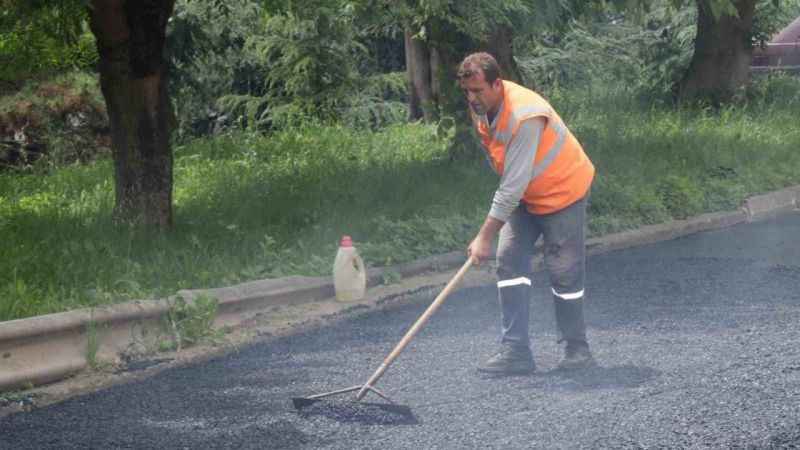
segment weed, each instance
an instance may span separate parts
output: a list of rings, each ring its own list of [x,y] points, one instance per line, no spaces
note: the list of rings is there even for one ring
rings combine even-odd
[[[683,219],[701,211],[703,206],[703,192],[697,184],[685,176],[673,174],[669,174],[658,184],[657,191],[666,208],[674,218]]]
[[[387,285],[397,283],[402,280],[402,276],[399,272],[392,270],[384,270],[382,273],[382,284]]]
[[[172,350],[173,346],[179,353],[185,344],[191,345],[199,343],[203,340],[215,337],[217,333],[213,330],[212,325],[217,313],[218,305],[218,300],[209,296],[201,295],[189,303],[181,296],[175,297],[167,314],[168,325],[173,337],[172,344],[163,343],[159,344],[161,350]]]
[[[95,369],[98,367],[97,354],[99,347],[99,343],[97,333],[97,324],[93,318],[93,309],[91,313],[92,317],[86,326],[87,344],[87,362],[90,368]]]
[[[34,393],[26,393],[25,390],[34,388],[30,385],[23,390],[13,391],[0,393],[0,407],[7,407],[12,405],[16,405],[23,408],[29,408],[33,406],[38,395]]]

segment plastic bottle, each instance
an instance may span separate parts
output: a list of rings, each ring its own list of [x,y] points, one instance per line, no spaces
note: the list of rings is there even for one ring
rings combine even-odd
[[[359,300],[364,298],[366,287],[366,271],[362,260],[353,244],[350,236],[343,236],[340,243],[334,263],[333,272],[334,284],[336,299],[343,302],[350,302]]]

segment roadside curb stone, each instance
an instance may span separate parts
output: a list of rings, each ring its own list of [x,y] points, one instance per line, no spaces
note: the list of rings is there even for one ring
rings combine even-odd
[[[61,380],[88,367],[90,358],[117,360],[123,355],[152,348],[164,333],[164,319],[179,296],[190,303],[202,296],[212,296],[218,300],[218,315],[213,326],[239,326],[266,310],[284,305],[319,302],[334,296],[332,277],[289,276],[283,278],[252,281],[233,286],[210,289],[182,290],[167,299],[139,300],[95,308],[88,308],[9,321],[0,323],[0,392],[29,387]],[[781,213],[796,210],[800,207],[800,185],[747,198],[739,210],[704,214],[695,217],[587,239],[587,253],[593,255],[635,246],[651,244],[699,232],[729,227],[740,223],[763,219]],[[399,276],[405,278],[426,273],[448,271],[463,264],[465,252],[457,251],[423,258],[413,262],[385,268],[368,268],[367,287],[379,286],[388,278]],[[533,261],[537,265],[542,261],[540,256]]]
[[[753,196],[745,200],[742,208],[748,216],[749,221],[755,220],[788,211],[794,210],[800,207],[800,186],[793,186],[785,189],[765,194]]]

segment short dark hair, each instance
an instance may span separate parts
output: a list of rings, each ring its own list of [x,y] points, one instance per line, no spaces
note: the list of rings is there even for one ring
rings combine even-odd
[[[491,84],[500,77],[500,68],[495,58],[490,54],[486,52],[478,52],[467,55],[459,65],[457,76],[458,80],[470,78],[478,73],[478,69],[482,72],[487,83]]]

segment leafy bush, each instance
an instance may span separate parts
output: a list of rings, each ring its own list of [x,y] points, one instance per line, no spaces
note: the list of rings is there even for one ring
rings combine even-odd
[[[271,102],[276,104],[295,103],[301,112],[328,119],[333,117],[344,93],[352,90],[357,78],[356,61],[367,50],[358,42],[352,9],[338,9],[335,2],[323,3],[314,8],[288,11],[265,18],[264,35],[257,38],[249,37],[247,44],[269,70],[265,75],[265,87]]]
[[[176,12],[170,24],[168,42],[174,74],[173,86],[175,105],[180,124],[179,137],[216,132],[227,127],[266,131],[297,127],[309,121],[345,124],[360,127],[379,127],[405,120],[406,81],[402,72],[385,73],[375,72],[381,65],[363,42],[368,40],[356,21],[356,11],[333,0],[309,6],[303,2],[263,5],[252,0],[237,0],[225,3],[222,10],[212,1],[180,0],[176,6]]]
[[[264,37],[262,22],[264,11],[260,3],[252,0],[233,0],[222,3],[208,0],[178,0],[167,30],[167,53],[172,67],[170,72],[173,101],[179,124],[178,137],[183,138],[218,131],[220,127],[237,121],[239,117],[246,118],[254,107],[246,105],[248,98],[260,98],[265,94],[263,78],[267,70],[245,44],[248,39],[260,39]],[[220,103],[219,98],[227,96],[232,97]]]
[[[405,120],[406,81],[404,72],[384,73],[362,72],[372,65],[361,63],[370,59],[368,47],[362,42],[367,39],[357,22],[357,10],[351,5],[342,6],[340,1],[326,1],[307,8],[302,3],[265,17],[264,36],[249,39],[247,46],[269,70],[265,75],[266,107],[258,119],[257,125],[282,129],[310,119],[328,123],[343,123],[350,126],[374,128]]]
[[[688,68],[694,51],[697,21],[697,7],[695,2],[684,2],[677,9],[674,1],[658,0],[647,4],[639,13],[629,10],[624,14],[613,14],[606,12],[589,16],[580,21],[574,21],[562,32],[546,35],[544,39],[522,43],[522,51],[517,54],[521,69],[529,83],[547,91],[557,86],[573,86],[599,83],[624,85],[646,102],[670,103],[675,86]],[[753,46],[762,45],[777,31],[800,14],[800,0],[759,0],[750,39]]]
[[[668,98],[673,85],[688,66],[692,54],[696,22],[696,12],[693,3],[676,11],[668,2],[660,1],[654,3],[642,17],[603,14],[581,22],[572,22],[562,34],[552,35],[534,44],[518,58],[520,67],[528,82],[546,91],[558,86],[571,86],[593,84],[611,84],[627,86],[632,92],[639,91],[650,100]]]
[[[631,45],[629,34],[632,28],[614,24],[585,24],[574,22],[568,31],[562,36],[546,39],[540,43],[534,44],[532,49],[517,57],[519,66],[528,83],[542,89],[550,89],[560,86],[584,85],[594,80],[606,80],[633,81],[641,70],[635,66],[639,64],[636,47]]]
[[[362,77],[360,86],[346,98],[346,102],[341,111],[340,120],[346,125],[357,128],[369,128],[374,129],[404,122],[407,116],[406,92],[407,88],[405,72],[395,72],[384,74],[378,74],[366,77]]]

